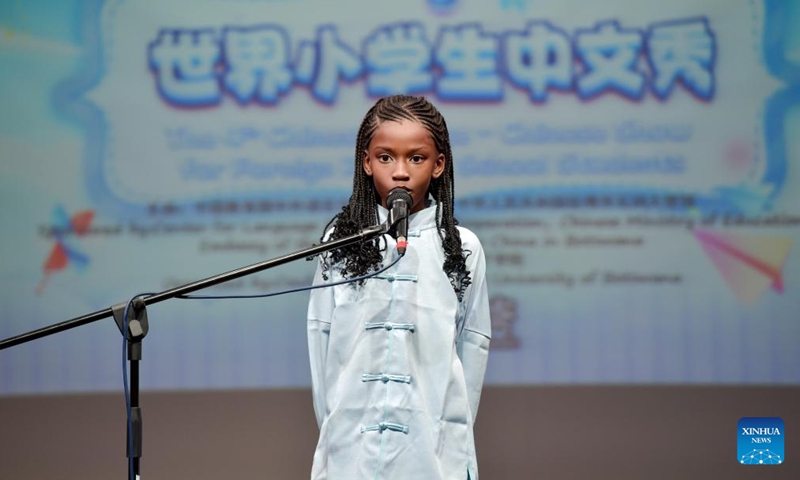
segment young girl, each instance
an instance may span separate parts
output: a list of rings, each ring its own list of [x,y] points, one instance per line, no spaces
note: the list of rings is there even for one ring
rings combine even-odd
[[[357,136],[353,190],[348,204],[330,221],[322,240],[342,238],[387,220],[386,194],[399,186],[412,197],[407,252],[392,269],[365,280],[312,291],[308,309],[308,338],[314,405],[320,433],[310,478],[338,480],[380,479],[447,480],[478,479],[473,432],[487,362],[491,330],[485,273],[485,259],[480,242],[472,232],[457,225],[453,212],[454,196],[453,161],[446,123],[439,111],[423,97],[393,96],[379,100],[366,114]],[[396,257],[396,242],[386,234],[380,239],[338,249],[320,259],[314,284],[328,283],[377,271]]]

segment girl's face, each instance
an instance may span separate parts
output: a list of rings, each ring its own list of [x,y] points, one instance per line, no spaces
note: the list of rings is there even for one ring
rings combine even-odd
[[[384,121],[379,124],[364,154],[363,167],[367,175],[371,176],[382,205],[388,208],[385,202],[389,192],[395,188],[403,188],[411,194],[413,203],[411,213],[418,212],[424,208],[429,186],[432,180],[437,178],[443,173],[445,165],[445,156],[437,150],[430,133],[420,122],[403,120],[399,122],[393,121]]]

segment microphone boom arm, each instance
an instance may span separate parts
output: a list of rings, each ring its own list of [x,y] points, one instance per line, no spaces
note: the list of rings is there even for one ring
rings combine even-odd
[[[303,258],[311,257],[334,249],[368,240],[382,234],[387,233],[392,225],[400,219],[390,220],[383,224],[369,227],[353,235],[314,246],[258,263],[243,267],[154,294],[141,297],[144,306],[155,304],[168,299],[177,297],[222,283],[252,274]],[[121,332],[130,338],[127,327],[122,325],[122,321],[119,315],[114,315],[114,311],[121,311],[127,302],[102,310],[98,311],[12,337],[0,341],[0,350],[8,348],[103,319],[114,316]]]

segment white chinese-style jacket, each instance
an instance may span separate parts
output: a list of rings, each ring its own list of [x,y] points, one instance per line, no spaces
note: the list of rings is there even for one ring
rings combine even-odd
[[[314,406],[320,431],[311,474],[312,480],[407,479],[422,480],[478,480],[478,475],[473,433],[488,357],[491,329],[485,271],[485,256],[478,238],[469,230],[459,227],[463,248],[469,252],[466,262],[472,281],[460,303],[442,267],[444,253],[435,223],[435,205],[409,216],[408,248],[405,256],[392,268],[356,287],[349,284],[312,290],[308,310],[308,339]],[[334,267],[329,271],[328,280],[323,280],[319,264],[315,279],[316,285],[342,279]],[[385,266],[396,256],[394,239],[386,235]],[[379,206],[380,222],[385,221],[388,211]]]

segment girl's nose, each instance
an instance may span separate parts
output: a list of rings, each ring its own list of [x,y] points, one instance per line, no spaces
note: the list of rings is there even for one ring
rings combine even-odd
[[[392,174],[394,180],[408,180],[409,176],[407,165],[405,161],[395,161],[395,167],[393,171],[393,176]]]

